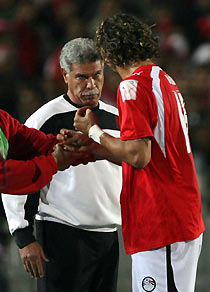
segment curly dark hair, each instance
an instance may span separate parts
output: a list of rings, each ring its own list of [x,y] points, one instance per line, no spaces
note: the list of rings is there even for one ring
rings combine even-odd
[[[159,57],[159,47],[157,37],[153,36],[151,28],[146,24],[142,22],[137,18],[135,16],[123,13],[118,13],[114,15],[109,17],[100,24],[96,31],[96,46],[99,52],[107,65],[108,65],[114,69],[117,67],[115,66],[123,67],[131,65],[136,63],[139,61],[144,61],[149,58],[155,57]]]

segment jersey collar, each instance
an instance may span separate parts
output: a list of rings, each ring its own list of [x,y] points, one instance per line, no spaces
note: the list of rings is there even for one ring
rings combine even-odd
[[[80,108],[85,107],[83,105],[79,105],[74,103],[69,97],[66,93],[63,95],[63,98],[68,102],[75,107],[79,109]],[[93,108],[93,110],[96,109],[100,108],[99,107],[99,102],[97,106]]]

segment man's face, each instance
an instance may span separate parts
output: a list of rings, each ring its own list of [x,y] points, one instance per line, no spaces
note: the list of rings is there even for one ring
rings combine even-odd
[[[71,71],[69,75],[63,68],[62,71],[65,83],[68,85],[68,91],[67,93],[70,98],[75,104],[83,106],[90,106],[94,107],[98,105],[98,102],[101,96],[102,89],[104,81],[104,76],[103,69],[102,65],[100,61],[95,61],[97,62],[82,64],[73,64]]]

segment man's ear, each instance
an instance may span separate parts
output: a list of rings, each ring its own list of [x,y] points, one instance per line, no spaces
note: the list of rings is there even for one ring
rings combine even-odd
[[[65,69],[61,68],[60,67],[61,73],[62,75],[65,83],[67,84],[68,83],[67,76],[68,74]]]

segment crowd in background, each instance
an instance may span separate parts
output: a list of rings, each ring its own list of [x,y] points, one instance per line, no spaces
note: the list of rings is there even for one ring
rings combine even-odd
[[[185,100],[188,113],[190,136],[200,183],[203,201],[210,208],[210,103],[210,5],[209,0],[138,0],[32,0],[0,0],[0,94],[1,108],[7,111],[22,122],[51,97],[56,96],[65,92],[65,87],[59,68],[59,57],[60,49],[67,41],[77,37],[94,37],[96,25],[107,16],[118,11],[124,11],[135,15],[154,27],[154,31],[159,37],[161,56],[156,62],[161,68],[166,70],[171,75],[178,85]],[[102,96],[103,100],[115,105],[117,86],[120,80],[117,74],[105,67],[105,83]],[[0,256],[7,242],[7,236],[0,235]]]

